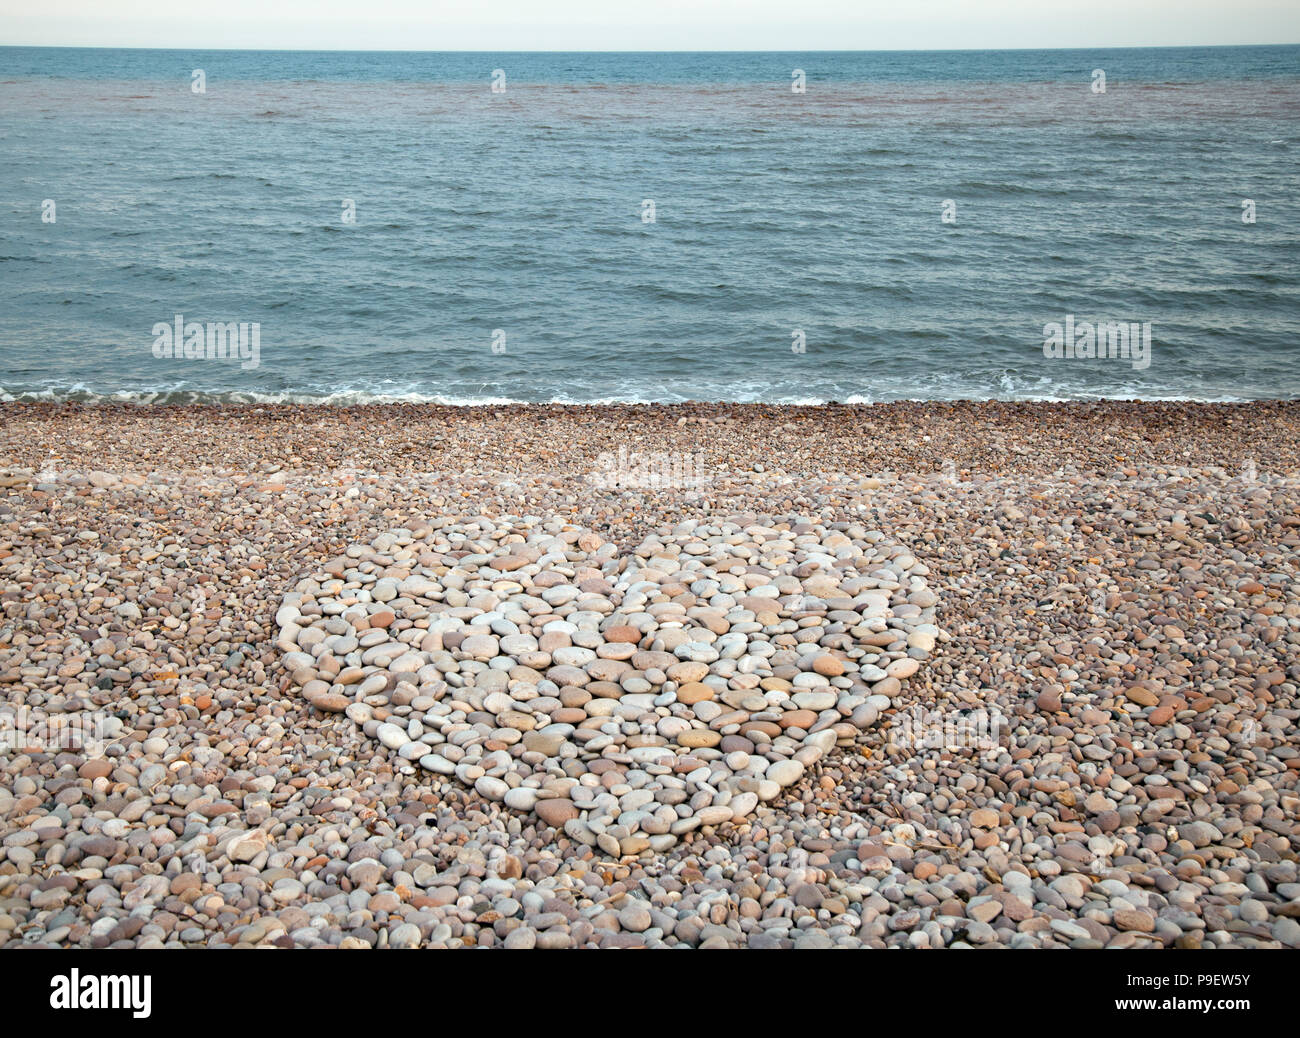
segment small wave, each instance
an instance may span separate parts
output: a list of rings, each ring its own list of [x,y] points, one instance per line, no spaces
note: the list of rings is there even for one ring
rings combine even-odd
[[[558,405],[563,406],[667,405],[691,402],[758,404],[777,406],[818,406],[830,403],[867,406],[875,403],[986,400],[1059,403],[1072,401],[1129,400],[1205,403],[1242,403],[1257,398],[1235,394],[1196,395],[1177,392],[1153,392],[1149,386],[1123,386],[1104,392],[1063,392],[1046,388],[1030,389],[1003,381],[998,392],[968,384],[954,385],[949,392],[919,395],[908,391],[845,394],[784,392],[737,399],[704,389],[685,397],[677,394],[623,393],[598,396],[576,396],[557,392],[543,399],[475,393],[451,394],[422,391],[381,391],[362,389],[210,392],[169,386],[125,391],[97,391],[79,384],[68,387],[10,391],[0,386],[0,403],[33,403],[124,404],[154,406],[197,405],[310,405],[336,407],[393,404],[424,404],[461,407]]]
[[[432,404],[450,406],[489,406],[537,403],[519,398],[487,395],[450,396],[429,392],[377,391],[364,389],[256,391],[207,391],[170,386],[114,391],[98,391],[78,383],[70,386],[27,390],[10,390],[0,387],[0,403],[51,403],[167,405],[222,405],[293,404],[335,406],[355,406],[373,404]],[[588,403],[576,400],[556,400],[555,403]]]

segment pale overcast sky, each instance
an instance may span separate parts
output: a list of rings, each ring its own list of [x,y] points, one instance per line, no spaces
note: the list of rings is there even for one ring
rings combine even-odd
[[[451,50],[757,50],[1015,48],[1300,43],[1300,0],[795,0],[652,0],[648,3],[604,0],[217,0],[196,4],[169,0],[0,0],[0,44],[209,48]]]

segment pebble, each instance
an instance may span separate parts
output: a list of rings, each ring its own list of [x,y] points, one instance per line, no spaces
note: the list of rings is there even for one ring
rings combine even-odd
[[[643,902],[634,901],[618,912],[618,925],[627,932],[640,933],[650,928],[652,924],[652,917],[650,912]]]

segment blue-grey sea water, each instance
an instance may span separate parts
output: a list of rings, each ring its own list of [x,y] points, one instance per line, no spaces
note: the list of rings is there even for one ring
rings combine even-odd
[[[1239,399],[1300,397],[1300,47],[901,53],[341,53],[0,48],[0,399],[587,401],[1129,398]],[[1121,321],[1151,347],[1128,357],[1045,356],[1044,339],[1069,316],[1085,353],[1087,327]],[[207,357],[209,323],[247,324],[244,358]],[[166,356],[176,318],[197,328],[203,357]]]

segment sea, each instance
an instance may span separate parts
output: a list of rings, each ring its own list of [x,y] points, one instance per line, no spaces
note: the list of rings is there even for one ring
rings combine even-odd
[[[1169,399],[1221,401],[1300,397],[1300,46],[1147,49],[768,53],[429,53],[0,48],[0,400],[301,402],[593,402]]]

